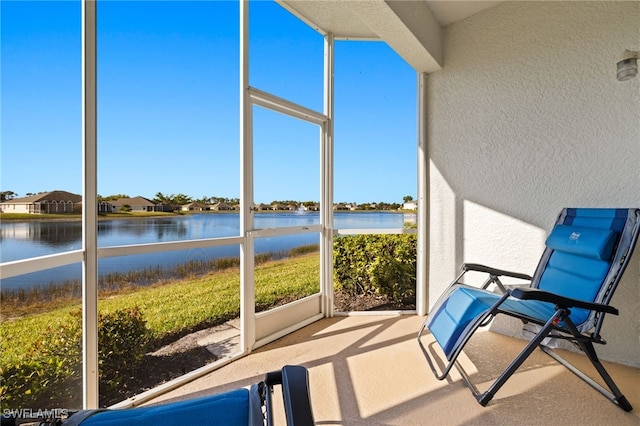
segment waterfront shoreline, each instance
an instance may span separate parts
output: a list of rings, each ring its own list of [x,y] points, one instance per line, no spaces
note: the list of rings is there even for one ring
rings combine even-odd
[[[103,220],[126,219],[139,219],[159,217],[177,217],[204,214],[220,214],[224,215],[231,214],[239,214],[239,210],[230,210],[228,211],[195,211],[161,212],[102,213],[98,214],[98,221]],[[82,221],[82,214],[37,214],[15,213],[4,213],[0,212],[0,223],[4,221],[19,222],[42,221]],[[393,214],[416,214],[415,210],[358,210],[352,211],[346,210],[342,210],[334,213],[357,214],[374,214],[378,213]],[[308,212],[298,213],[294,211],[284,210],[277,210],[273,211],[265,210],[263,211],[255,211],[254,214],[319,214],[319,212]]]
[[[147,268],[171,266],[190,260],[198,261],[240,255],[240,218],[237,212],[209,212],[205,213],[165,214],[153,217],[139,214],[132,216],[111,216],[100,219],[97,240],[99,248],[112,248],[166,243],[171,242],[234,237],[234,243],[222,245],[214,244],[210,246],[194,249],[155,251],[145,254],[126,256],[108,256],[99,258],[99,274],[122,273]],[[21,261],[43,256],[54,255],[82,248],[82,221],[78,218],[58,217],[53,220],[5,221],[0,226],[0,250],[3,262]],[[335,214],[334,225],[336,229],[379,229],[403,228],[403,224],[413,220],[415,216],[394,212],[339,212]],[[59,282],[81,278],[81,264],[73,263],[51,269],[3,278],[3,288],[27,288],[37,285],[45,285],[52,281]],[[321,220],[318,213],[267,212],[255,214],[255,229],[263,229],[318,226]],[[260,253],[281,251],[308,244],[320,244],[319,232],[295,232],[280,236],[259,237],[255,239],[255,253]]]
[[[190,261],[177,264],[169,268],[160,266],[124,273],[118,273],[106,274],[99,277],[98,289],[102,297],[112,297],[134,292],[142,288],[166,285],[182,280],[199,278],[209,274],[238,269],[240,265],[240,257],[210,259],[206,261]],[[57,309],[80,300],[82,289],[80,280],[65,280],[61,282],[53,282],[28,288],[4,288],[0,289],[2,304],[0,311],[0,320],[5,321],[26,316],[30,311],[45,312]],[[256,254],[255,264],[260,265],[268,262],[288,259],[319,252],[319,245],[302,245],[286,251],[270,252]],[[6,314],[8,310],[12,315]]]

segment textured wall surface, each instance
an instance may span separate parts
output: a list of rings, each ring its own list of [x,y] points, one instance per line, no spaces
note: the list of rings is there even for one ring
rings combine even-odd
[[[456,274],[461,262],[485,263],[497,267],[533,273],[548,231],[562,207],[640,207],[640,77],[624,82],[617,82],[615,65],[625,49],[640,50],[640,2],[507,2],[445,27],[444,69],[428,77],[428,139],[431,162],[431,228],[430,305]],[[608,317],[603,335],[611,343],[598,349],[603,358],[640,367],[640,252],[639,248],[612,302],[622,314]],[[494,324],[493,328],[507,334],[518,335],[519,324],[507,321]]]

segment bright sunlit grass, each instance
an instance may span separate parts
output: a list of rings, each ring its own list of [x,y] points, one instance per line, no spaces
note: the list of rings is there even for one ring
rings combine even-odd
[[[155,342],[165,342],[170,338],[224,322],[239,315],[240,303],[240,271],[236,267],[197,278],[181,280],[165,284],[141,288],[136,291],[113,295],[99,301],[99,312],[109,312],[137,307],[142,311]],[[256,290],[256,305],[259,309],[267,309],[280,303],[297,299],[319,292],[319,257],[316,252],[302,256],[269,262],[256,266],[255,274]],[[72,303],[48,312],[30,315],[4,322],[0,326],[0,351],[2,355],[2,364],[6,365],[20,359],[40,334],[44,333],[49,325],[55,331],[56,326],[69,318],[69,312],[81,308],[79,303]]]

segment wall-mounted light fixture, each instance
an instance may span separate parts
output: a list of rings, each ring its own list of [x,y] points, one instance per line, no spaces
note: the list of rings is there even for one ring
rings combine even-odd
[[[625,50],[622,56],[622,58],[617,64],[617,81],[625,81],[634,78],[638,73],[638,66],[637,62],[640,55],[640,52],[637,51]]]

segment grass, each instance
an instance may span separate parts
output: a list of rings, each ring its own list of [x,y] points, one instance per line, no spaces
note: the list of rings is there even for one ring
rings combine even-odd
[[[201,260],[192,260],[170,267],[156,265],[133,271],[109,273],[99,277],[98,287],[101,297],[134,292],[140,290],[140,287],[161,283],[174,282],[181,279],[189,279],[232,268],[238,268],[240,264],[240,257],[225,257]],[[0,314],[0,321],[10,319],[67,306],[71,302],[77,301],[81,298],[82,290],[80,280],[66,280],[62,282],[52,282],[27,288],[0,288],[0,298],[3,308]],[[270,261],[299,256],[318,251],[318,245],[311,244],[295,247],[289,250],[259,253],[255,255],[256,266]]]
[[[167,343],[178,337],[199,329],[218,324],[238,316],[240,303],[240,272],[238,268],[231,268],[196,278],[189,278],[158,284],[100,298],[99,305],[100,312],[109,312],[136,307],[140,308],[146,320],[156,346]],[[317,252],[290,258],[266,262],[255,267],[256,305],[258,310],[263,310],[281,303],[319,292],[319,257]],[[69,312],[80,308],[78,301],[68,301],[50,310],[2,322],[0,326],[0,352],[2,356],[0,366],[18,362],[33,343],[49,327],[55,329],[69,318]]]
[[[160,265],[127,272],[117,272],[103,275],[99,277],[98,285],[100,296],[105,297],[139,291],[141,287],[153,284],[160,284],[204,275],[214,271],[219,271],[235,267],[237,269],[240,263],[239,258],[228,257],[186,262],[171,268],[165,268]],[[2,320],[20,317],[37,312],[49,311],[58,307],[65,307],[70,303],[80,299],[82,293],[81,282],[77,280],[66,280],[62,282],[52,282],[31,287],[14,289],[4,288],[0,290],[0,295],[4,311],[0,315]],[[261,255],[267,260],[271,260],[270,253]]]
[[[0,213],[0,221],[23,221],[42,220],[65,219],[72,219],[74,220],[81,219],[82,215],[80,214],[75,214],[71,213],[67,214],[39,214],[17,213]]]

